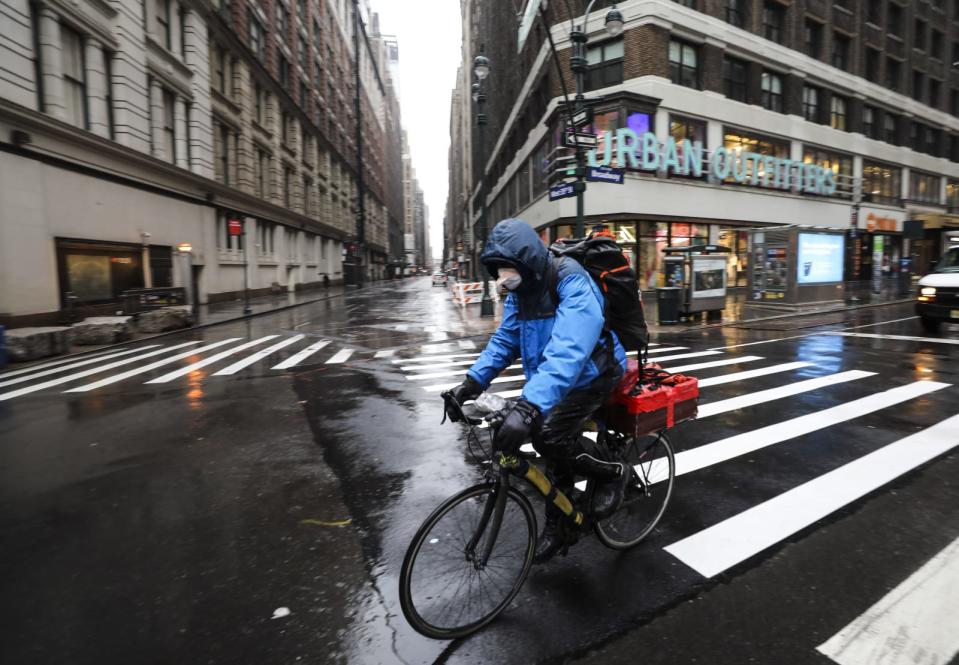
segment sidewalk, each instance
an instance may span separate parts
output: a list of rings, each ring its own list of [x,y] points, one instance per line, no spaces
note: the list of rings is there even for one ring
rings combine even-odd
[[[387,280],[373,283],[360,288],[339,285],[326,288],[317,288],[304,291],[262,296],[250,299],[251,315],[263,314],[340,296],[346,293],[355,293],[364,289],[391,283]],[[245,301],[239,299],[198,306],[196,313],[196,325],[201,326],[226,322],[244,317]]]

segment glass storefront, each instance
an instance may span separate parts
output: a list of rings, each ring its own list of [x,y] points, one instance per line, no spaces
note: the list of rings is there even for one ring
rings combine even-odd
[[[142,260],[142,247],[136,245],[116,244],[93,241],[58,239],[56,245],[61,295],[65,304],[67,291],[75,296],[80,303],[103,303],[116,300],[124,290],[144,287]]]

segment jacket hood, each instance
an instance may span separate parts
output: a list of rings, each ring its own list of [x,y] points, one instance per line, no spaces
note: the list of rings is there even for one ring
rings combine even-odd
[[[497,224],[491,232],[481,259],[486,268],[495,279],[498,275],[497,264],[507,264],[515,267],[525,279],[531,278],[537,282],[542,282],[547,273],[550,259],[548,250],[532,227],[520,219],[506,219]]]

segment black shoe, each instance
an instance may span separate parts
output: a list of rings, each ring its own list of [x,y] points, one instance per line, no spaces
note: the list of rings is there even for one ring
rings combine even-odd
[[[597,480],[592,500],[592,517],[596,520],[602,520],[614,514],[621,506],[632,474],[627,466],[619,463],[620,472],[617,477],[607,480]]]
[[[578,534],[571,529],[565,528],[561,521],[562,517],[547,516],[543,530],[537,541],[533,559],[534,564],[544,563],[560,552],[565,556],[569,547],[577,542]]]

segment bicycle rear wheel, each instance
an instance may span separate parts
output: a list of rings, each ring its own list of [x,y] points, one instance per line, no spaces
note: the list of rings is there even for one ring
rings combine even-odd
[[[648,536],[657,525],[665,511],[671,497],[675,474],[675,463],[673,450],[667,436],[663,433],[658,435],[630,439],[624,442],[618,450],[614,451],[618,460],[626,463],[633,468],[631,481],[627,488],[623,503],[618,511],[606,519],[595,523],[594,530],[600,541],[610,548],[624,550],[635,546]]]
[[[505,609],[519,591],[530,569],[535,548],[536,532],[535,514],[529,500],[513,487],[508,489],[502,522],[489,559],[484,567],[477,566],[466,548],[480,526],[487,501],[495,501],[495,485],[485,484],[471,487],[445,501],[425,521],[415,535],[405,556],[400,575],[400,603],[405,617],[416,631],[431,638],[450,639],[462,637],[478,630],[490,622]],[[488,542],[491,520],[487,520],[484,531],[477,539],[475,551],[478,558]]]

